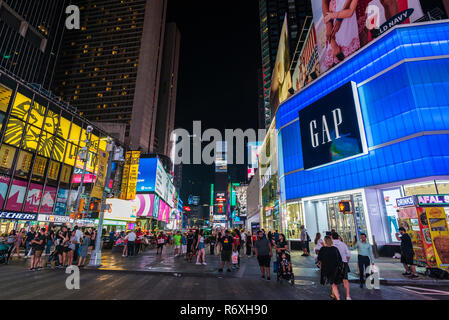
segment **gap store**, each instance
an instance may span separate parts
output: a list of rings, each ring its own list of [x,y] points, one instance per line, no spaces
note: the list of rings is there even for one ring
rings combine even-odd
[[[410,195],[449,194],[449,22],[442,21],[398,26],[383,35],[314,81],[282,104],[276,114],[276,126],[278,134],[279,177],[283,231],[292,238],[298,238],[290,232],[290,227],[304,223],[312,240],[318,231],[322,234],[334,228],[348,244],[363,231],[367,234],[371,243],[375,242],[380,246],[398,244],[395,235],[399,227],[396,199]],[[352,203],[352,215],[339,212],[338,205],[343,199]]]

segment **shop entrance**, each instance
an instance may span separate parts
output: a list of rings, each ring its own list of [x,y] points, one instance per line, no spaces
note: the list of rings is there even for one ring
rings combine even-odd
[[[309,201],[305,201],[305,214],[307,227],[311,236],[313,232],[320,232],[324,237],[324,233],[333,229],[339,234],[344,242],[348,244],[352,244],[357,234],[363,233],[367,233],[365,214],[365,210],[363,206],[363,202],[361,193],[353,194],[354,207],[353,210],[355,214],[344,214],[340,212],[338,206],[341,201],[351,201],[351,195],[338,196]]]

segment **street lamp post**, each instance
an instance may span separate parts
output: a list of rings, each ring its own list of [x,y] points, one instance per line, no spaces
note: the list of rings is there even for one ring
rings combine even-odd
[[[101,251],[102,231],[103,227],[104,213],[107,207],[105,203],[106,199],[106,190],[103,193],[100,211],[98,227],[96,238],[96,242],[94,252],[92,252],[89,264],[91,266],[97,267],[101,266]],[[114,156],[115,152],[115,142],[111,139],[107,142],[109,142],[111,146],[111,152],[108,159],[107,172],[104,187],[108,186],[111,174],[112,168],[112,160]]]
[[[81,200],[81,196],[83,185],[85,174],[86,169],[87,167],[87,163],[89,159],[89,155],[90,143],[91,132],[93,131],[93,127],[89,125],[86,129],[86,150],[83,168],[80,185],[78,189],[77,199],[76,200],[75,204],[74,211],[78,210],[80,201]],[[76,223],[76,217],[74,220],[75,220]],[[84,211],[84,207],[83,210],[81,211]]]

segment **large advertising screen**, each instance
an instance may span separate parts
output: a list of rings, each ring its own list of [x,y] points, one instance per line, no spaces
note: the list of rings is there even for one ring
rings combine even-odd
[[[312,0],[312,6],[318,46],[319,61],[321,73],[325,72],[348,57],[374,39],[370,30],[376,29],[381,30],[387,30],[383,27],[387,25],[387,29],[395,25],[413,22],[424,16],[419,0]]]
[[[359,154],[365,152],[366,148],[365,136],[356,86],[354,82],[349,82],[303,109],[299,111],[299,118],[304,169],[308,169],[349,158]]]
[[[270,105],[273,115],[281,103],[287,99],[290,95],[289,90],[292,86],[292,80],[290,70],[290,62],[291,64],[290,55],[287,20],[287,16],[286,14],[284,21],[281,33],[275,64],[272,74],[271,85],[270,101]]]
[[[109,205],[109,209],[106,210],[104,214],[104,219],[110,220],[127,221],[136,221],[136,213],[133,207],[133,202],[119,199],[106,199],[106,204]]]
[[[140,161],[138,176],[137,183],[137,193],[148,192],[155,192],[156,174],[158,158],[141,158]]]
[[[134,208],[137,217],[149,217],[153,216],[154,196],[154,194],[137,194],[135,199],[129,201],[132,201]]]
[[[317,39],[315,30],[313,22],[311,26],[308,33],[304,44],[300,53],[299,58],[294,71],[292,80],[293,84],[293,88],[295,92],[301,89],[320,75],[320,69],[318,61],[319,56],[318,55]]]

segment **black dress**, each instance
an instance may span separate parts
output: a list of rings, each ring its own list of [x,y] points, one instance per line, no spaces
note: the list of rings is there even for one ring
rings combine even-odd
[[[337,248],[335,247],[322,247],[319,252],[318,259],[321,263],[321,284],[323,285],[327,283],[332,284],[341,284],[343,279],[343,264],[341,256]]]

